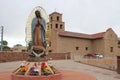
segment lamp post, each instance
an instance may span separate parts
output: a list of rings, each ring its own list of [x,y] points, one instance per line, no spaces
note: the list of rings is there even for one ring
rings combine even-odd
[[[5,27],[1,26],[1,49],[0,50],[3,51],[3,28]]]

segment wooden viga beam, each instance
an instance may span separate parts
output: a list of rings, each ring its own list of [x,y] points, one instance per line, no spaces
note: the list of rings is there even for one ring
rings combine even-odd
[[[40,64],[36,64],[39,65],[38,68],[38,75],[41,75],[41,65]]]
[[[47,62],[45,62],[46,65],[52,74],[54,74],[53,70],[51,69]]]
[[[35,63],[36,62],[29,62],[28,69],[25,73],[25,76],[28,75],[31,68]]]
[[[13,71],[14,74],[19,74],[21,69],[21,65],[22,66],[21,64],[18,68]]]
[[[18,68],[14,71],[12,72],[16,74],[20,71],[21,68],[20,67]]]

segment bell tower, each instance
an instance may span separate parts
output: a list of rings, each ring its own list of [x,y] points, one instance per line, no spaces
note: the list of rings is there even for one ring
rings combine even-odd
[[[60,31],[64,31],[65,30],[64,23],[62,20],[62,14],[61,14],[57,12],[53,12],[53,13],[49,15],[49,28],[52,30],[57,30],[59,32]]]
[[[62,14],[61,14],[57,12],[54,12],[50,14],[49,17],[49,22],[47,28],[49,32],[49,47],[48,51],[51,52],[57,52],[57,43],[58,33],[61,32],[65,31],[65,24],[62,20]]]

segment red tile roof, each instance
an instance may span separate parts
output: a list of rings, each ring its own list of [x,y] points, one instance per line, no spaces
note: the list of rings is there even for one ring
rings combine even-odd
[[[105,32],[101,32],[101,33],[92,34],[91,36],[95,39],[102,38],[103,38]]]
[[[63,14],[56,12],[51,13],[49,16],[54,14],[58,14],[61,15]]]
[[[105,32],[98,33],[94,34],[86,34],[73,32],[63,31],[65,32],[59,32],[59,36],[69,37],[76,38],[89,39],[96,39],[103,38],[103,36]]]

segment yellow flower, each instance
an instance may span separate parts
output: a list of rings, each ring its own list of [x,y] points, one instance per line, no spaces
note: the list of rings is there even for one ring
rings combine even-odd
[[[27,71],[28,69],[28,67],[27,66],[23,66],[20,70],[21,71]]]

